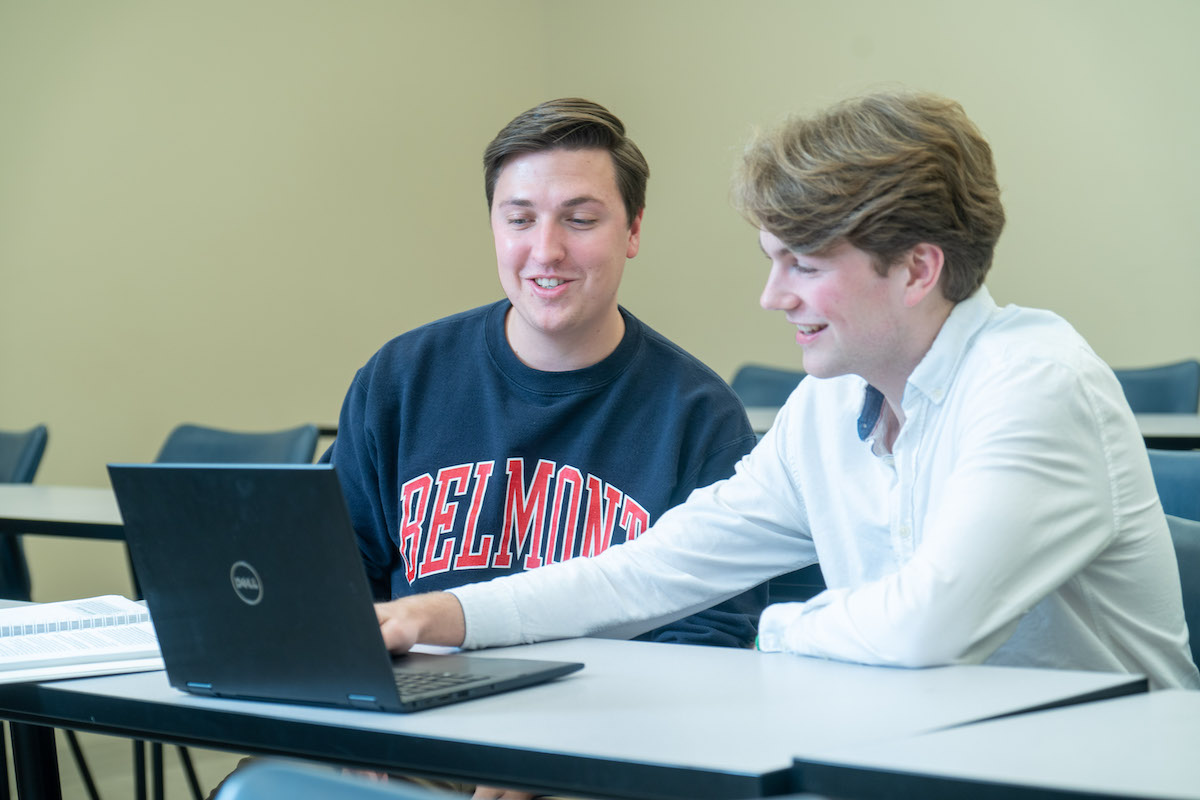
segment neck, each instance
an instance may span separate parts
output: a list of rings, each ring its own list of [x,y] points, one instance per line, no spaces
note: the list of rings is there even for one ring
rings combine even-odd
[[[902,402],[908,379],[928,353],[954,307],[953,303],[946,301],[931,305],[932,313],[927,314],[922,324],[915,328],[909,340],[909,346],[896,354],[890,366],[890,374],[873,381],[867,377],[868,382],[882,393],[885,400],[884,409],[888,414],[886,434],[883,438],[889,452],[905,421]]]
[[[569,336],[531,332],[514,324],[514,311],[510,308],[506,317],[505,330],[507,342],[519,360],[530,368],[546,372],[563,372],[581,369],[594,365],[614,352],[622,340],[625,330],[625,321],[617,309],[595,326]]]

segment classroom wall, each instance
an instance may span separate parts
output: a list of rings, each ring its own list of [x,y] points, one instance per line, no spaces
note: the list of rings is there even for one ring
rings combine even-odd
[[[152,459],[166,433],[181,420],[250,430],[334,421],[353,371],[388,337],[428,320],[499,297],[479,170],[481,148],[511,116],[548,97],[582,94],[606,104],[625,120],[653,168],[641,252],[626,271],[622,303],[728,377],[745,361],[801,367],[789,326],[756,306],[766,268],[752,230],[727,203],[730,169],[751,129],[867,90],[897,86],[937,91],[958,98],[993,143],[1009,219],[988,284],[998,301],[1053,308],[1075,324],[1110,364],[1132,366],[1200,356],[1200,273],[1191,243],[1198,215],[1200,75],[1200,5],[1192,0],[1012,0],[992,3],[805,0],[610,0],[600,6],[535,0],[432,2],[397,0],[210,0],[166,4],[144,0],[0,1],[0,427],[14,429],[46,421],[52,434],[38,481],[44,483],[104,486],[106,461]],[[36,600],[128,589],[120,545],[30,538]]]

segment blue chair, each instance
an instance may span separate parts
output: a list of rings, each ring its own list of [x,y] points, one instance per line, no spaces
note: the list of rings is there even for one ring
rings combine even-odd
[[[29,430],[20,432],[0,431],[0,482],[15,483],[31,483],[36,473],[48,440],[48,428],[44,425],[37,425]]]
[[[31,483],[39,467],[48,439],[48,431],[46,425],[39,425],[22,432],[0,431],[0,483]],[[11,600],[29,601],[31,597],[31,581],[20,535],[0,535],[0,597]],[[7,750],[3,728],[0,725],[0,778],[4,786],[3,796],[7,797],[8,777]],[[85,775],[85,783],[91,778],[85,762],[80,762],[81,775]],[[73,748],[77,745],[73,738],[71,742]]]
[[[1173,542],[1179,569],[1185,617],[1189,630],[1191,651],[1194,662],[1200,664],[1200,522],[1169,515],[1167,520]]]
[[[1113,369],[1134,413],[1196,413],[1200,408],[1200,361],[1192,359],[1154,367],[1131,369]]]
[[[46,425],[39,425],[22,432],[0,431],[0,483],[31,483],[39,467],[48,439],[48,431]],[[31,581],[20,535],[7,535],[0,538],[0,597],[7,599],[29,601],[31,597]]]
[[[321,768],[290,762],[264,760],[253,762],[238,770],[225,781],[215,796],[215,800],[275,800],[280,797],[289,800],[329,800],[333,798],[348,800],[445,800],[453,796],[444,792],[435,792],[413,785],[398,782],[378,783],[352,775],[346,775],[329,768]]]
[[[1147,449],[1155,483],[1165,514],[1200,522],[1200,450],[1173,450]]]
[[[746,364],[739,368],[730,385],[746,407],[757,406],[778,407],[783,405],[787,398],[805,376],[803,371],[789,370],[753,364]]]
[[[302,425],[294,428],[272,432],[237,432],[189,424],[184,424],[177,427],[169,434],[155,460],[162,463],[312,463],[319,431],[315,425]]]

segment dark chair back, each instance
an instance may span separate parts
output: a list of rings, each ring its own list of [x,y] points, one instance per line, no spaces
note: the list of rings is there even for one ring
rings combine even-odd
[[[48,439],[48,428],[44,425],[38,425],[29,430],[21,432],[0,431],[0,483],[31,483],[39,467]],[[0,598],[27,601],[31,600],[31,579],[20,535],[0,535]]]
[[[1134,413],[1196,413],[1200,408],[1200,360],[1185,360],[1165,365],[1145,368],[1113,370]]]
[[[18,432],[0,431],[0,482],[11,483],[31,483],[40,464],[48,438],[48,431],[46,425],[38,425],[28,431]]]
[[[1170,450],[1148,449],[1153,476],[1165,514],[1200,522],[1200,450]]]
[[[747,364],[739,368],[730,385],[741,400],[744,406],[756,406],[777,407],[782,406],[788,397],[806,375],[803,371],[783,369],[753,364]]]
[[[364,777],[306,764],[267,760],[260,760],[238,769],[223,782],[215,796],[216,800],[262,800],[285,797],[291,800],[327,800],[334,797],[343,800],[442,800],[453,796],[401,781],[383,782],[372,781]]]
[[[1168,515],[1167,519],[1173,542],[1177,559],[1183,598],[1184,611],[1189,631],[1193,661],[1200,664],[1200,522]]]
[[[768,582],[768,603],[807,601],[827,588],[819,564],[814,564],[777,577]]]
[[[272,432],[237,432],[189,424],[185,424],[173,429],[163,445],[155,461],[164,463],[312,463],[319,431],[315,425],[302,425],[295,428]]]
[[[169,434],[156,459],[157,463],[244,464],[298,464],[311,463],[315,454],[318,432],[317,426],[311,424],[274,432],[237,432],[183,423]],[[130,567],[135,597],[141,599],[142,593],[136,572],[130,559]]]

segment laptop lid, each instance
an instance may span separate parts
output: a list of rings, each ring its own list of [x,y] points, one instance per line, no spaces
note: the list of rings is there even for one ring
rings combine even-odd
[[[201,465],[196,464],[109,464],[133,565],[154,622],[170,684],[185,691],[229,697],[401,711],[427,707],[540,682],[580,668],[581,664],[454,656],[411,655],[394,659],[384,646],[373,608],[373,600],[337,477],[330,465]],[[442,672],[463,672],[483,678],[444,688],[430,688],[407,700],[397,693],[394,667],[430,670],[429,660]],[[516,669],[515,675],[496,675],[504,669]]]

